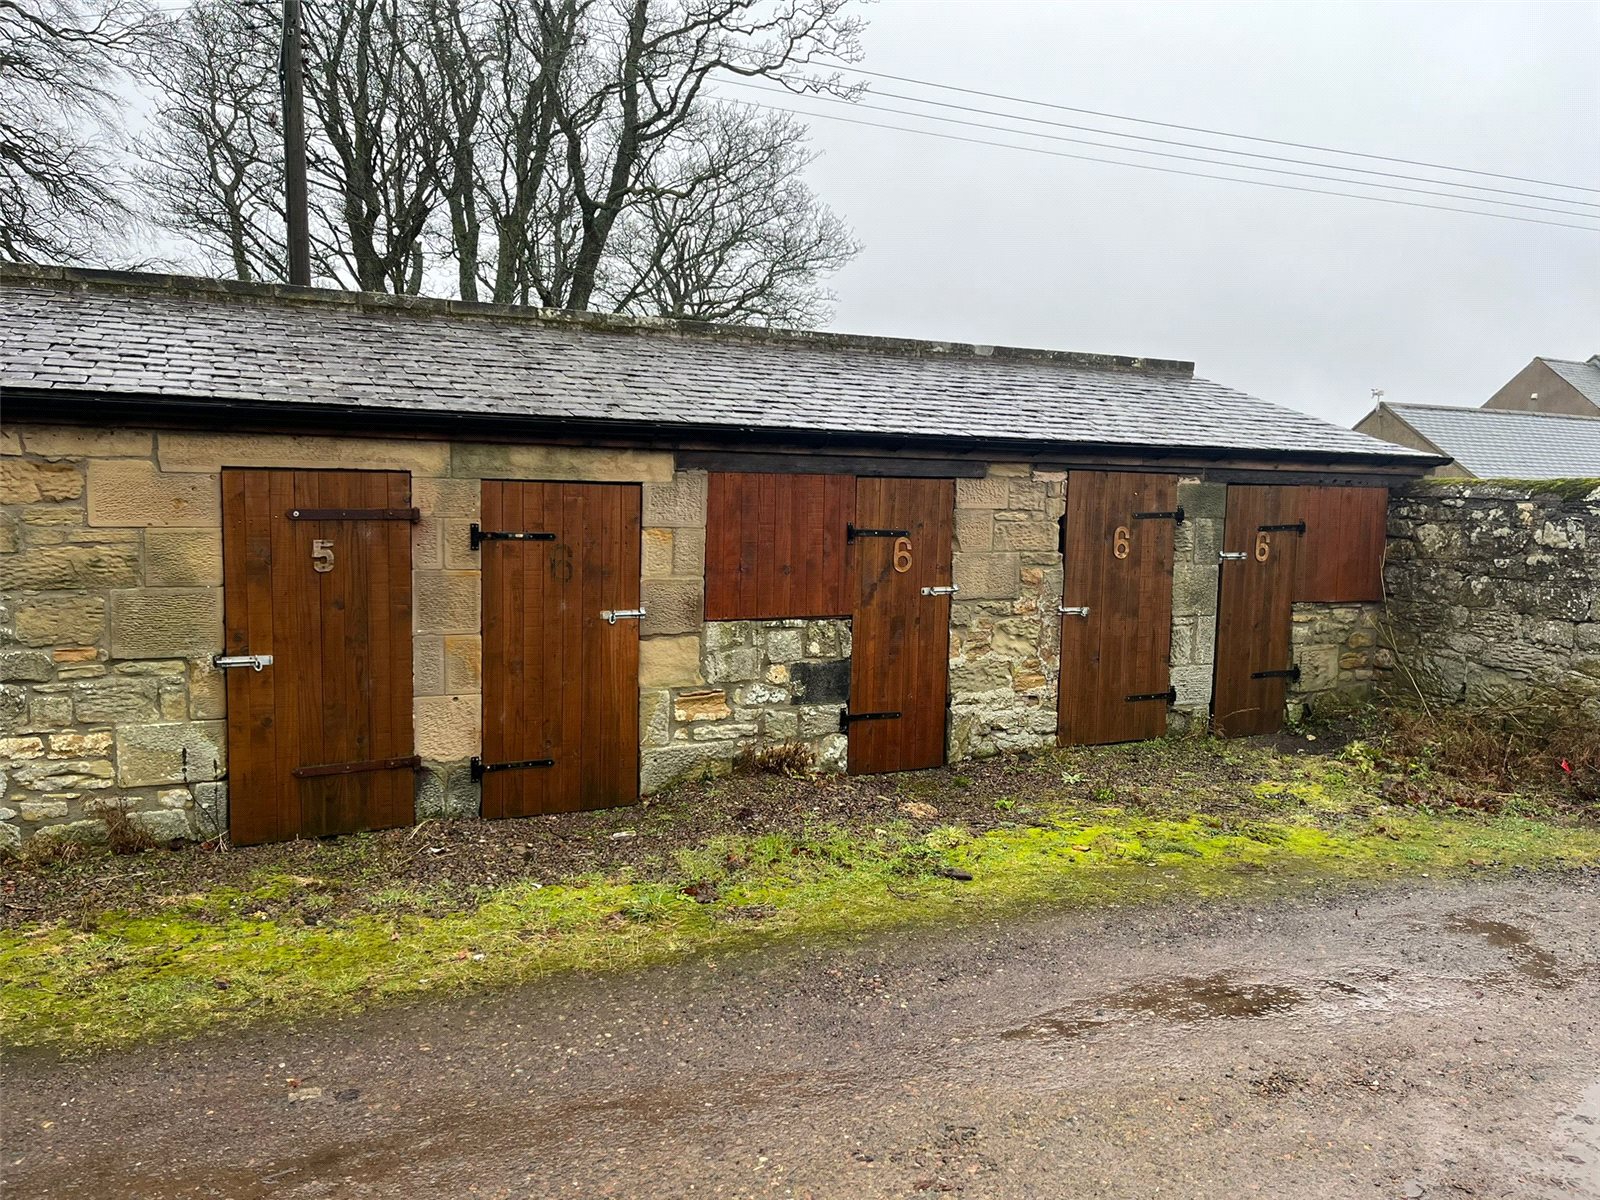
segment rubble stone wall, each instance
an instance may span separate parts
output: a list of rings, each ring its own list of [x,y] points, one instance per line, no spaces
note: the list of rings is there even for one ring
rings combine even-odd
[[[1444,702],[1497,703],[1535,692],[1554,692],[1593,718],[1600,719],[1600,479],[1556,481],[1424,480],[1397,494],[1390,507],[1385,579],[1388,603],[1382,634],[1395,662],[1387,688]]]

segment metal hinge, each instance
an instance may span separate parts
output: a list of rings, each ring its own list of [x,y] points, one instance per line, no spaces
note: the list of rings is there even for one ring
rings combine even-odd
[[[332,776],[402,769],[415,769],[421,765],[421,756],[411,755],[390,758],[332,764],[313,765],[292,769],[291,776],[298,778],[306,778]]]
[[[1272,670],[1251,673],[1251,679],[1285,678],[1298,682],[1301,677],[1301,670],[1298,665],[1285,670]]]
[[[959,592],[959,585],[952,585],[946,586],[926,586],[921,589],[921,595],[926,596],[930,596],[953,595]]]
[[[1153,693],[1133,694],[1125,697],[1126,702],[1139,702],[1159,700],[1164,700],[1170,705],[1176,703],[1177,696],[1176,687],[1170,687],[1167,691]]]
[[[1057,611],[1059,615],[1072,615],[1087,618],[1090,612],[1089,606],[1058,606]]]
[[[1295,523],[1258,525],[1258,532],[1293,532],[1304,536],[1306,525],[1303,520]]]
[[[553,767],[556,761],[552,759],[541,759],[510,761],[498,763],[486,763],[479,757],[473,756],[469,764],[471,776],[474,781],[480,781],[488,773],[519,769]]]
[[[289,519],[313,521],[330,520],[398,520],[416,523],[421,520],[419,508],[404,508],[358,509],[354,508],[304,509],[291,509],[287,515]]]
[[[1181,505],[1174,510],[1164,511],[1137,512],[1133,514],[1133,519],[1172,519],[1178,526],[1184,522],[1185,512]]]
[[[841,711],[839,722],[840,732],[847,732],[852,723],[863,721],[897,719],[902,716],[900,711],[892,711],[864,713],[851,713],[847,711]]]
[[[858,538],[871,537],[910,537],[910,529],[871,529],[858,527],[853,524],[847,524],[847,541],[852,542]]]
[[[615,625],[619,619],[641,619],[647,615],[646,610],[639,608],[624,610],[603,610],[599,615],[609,624]]]
[[[477,551],[483,542],[493,540],[508,540],[555,541],[557,535],[551,532],[484,531],[475,521],[469,528],[470,550]]]
[[[213,657],[213,665],[220,669],[249,668],[259,672],[266,666],[271,665],[274,660],[272,655],[241,654],[243,655],[218,655]]]

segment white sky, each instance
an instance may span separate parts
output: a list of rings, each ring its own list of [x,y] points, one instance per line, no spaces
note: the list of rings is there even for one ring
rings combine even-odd
[[[1201,375],[1348,425],[1367,411],[1374,386],[1390,400],[1478,405],[1536,354],[1580,359],[1600,351],[1600,235],[1066,161],[816,120],[812,131],[822,154],[810,182],[852,225],[866,248],[832,283],[840,299],[833,327],[850,331],[1193,359]],[[1078,3],[887,0],[868,9],[866,68],[1130,115],[1600,187],[1600,4]],[[861,113],[862,118],[910,125],[900,117]],[[946,95],[940,98],[995,108],[990,102]]]

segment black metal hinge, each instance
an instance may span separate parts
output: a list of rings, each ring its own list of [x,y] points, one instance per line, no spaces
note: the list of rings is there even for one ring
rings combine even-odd
[[[1303,520],[1295,523],[1261,525],[1257,528],[1259,532],[1293,532],[1304,536],[1306,525]]]
[[[420,510],[413,507],[401,508],[377,508],[373,509],[341,508],[314,509],[308,508],[290,509],[286,516],[292,520],[320,521],[327,520],[396,520],[417,523],[420,519]]]
[[[487,773],[519,769],[549,767],[553,767],[556,761],[552,759],[542,759],[513,761],[498,763],[487,763],[475,756],[470,761],[471,775],[474,781],[480,781]]]
[[[548,532],[484,531],[478,523],[474,522],[469,526],[471,550],[477,551],[483,542],[493,540],[556,541],[556,534]]]
[[[1170,705],[1175,704],[1177,697],[1176,687],[1172,687],[1165,691],[1153,693],[1133,694],[1125,697],[1127,702],[1138,702],[1164,700]]]
[[[1285,678],[1297,682],[1301,679],[1301,670],[1298,665],[1282,670],[1273,670],[1254,672],[1250,675],[1252,679]]]
[[[1137,512],[1133,514],[1134,519],[1172,519],[1176,525],[1181,525],[1185,518],[1185,511],[1181,505],[1173,511],[1161,511]]]
[[[855,722],[876,720],[897,719],[903,715],[898,711],[889,712],[853,713],[846,711],[841,711],[839,724],[841,732],[848,732],[850,725]]]
[[[910,529],[870,529],[857,527],[853,524],[847,524],[847,541],[853,541],[859,538],[870,537],[910,537]]]

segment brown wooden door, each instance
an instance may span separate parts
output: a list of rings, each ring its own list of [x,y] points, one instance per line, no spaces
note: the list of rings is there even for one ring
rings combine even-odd
[[[1061,668],[1058,698],[1058,728],[1061,744],[1100,744],[1155,738],[1165,734],[1169,695],[1176,477],[1157,474],[1073,471],[1068,479],[1062,609],[1088,609],[1061,614]]]
[[[639,619],[635,616],[604,616],[639,609],[641,566],[641,493],[637,485],[485,481],[482,493],[482,529],[487,533],[536,534],[534,538],[489,538],[481,544],[483,600],[483,695],[482,812],[489,819],[602,808],[635,803],[639,793]]]
[[[410,478],[403,472],[232,470],[222,472],[226,653],[273,656],[261,671],[237,667],[227,670],[230,838],[241,845],[396,826],[414,820],[412,701]]]
[[[1292,667],[1292,601],[1297,576],[1300,535],[1292,526],[1302,524],[1300,489],[1294,487],[1229,485],[1223,541],[1212,709],[1214,730],[1223,737],[1273,733],[1282,727],[1288,678]]]
[[[937,767],[945,761],[950,605],[949,592],[924,595],[922,589],[950,587],[954,484],[950,479],[859,478],[856,487],[855,538],[851,543],[858,586],[853,614],[848,763],[851,774],[874,773]]]

